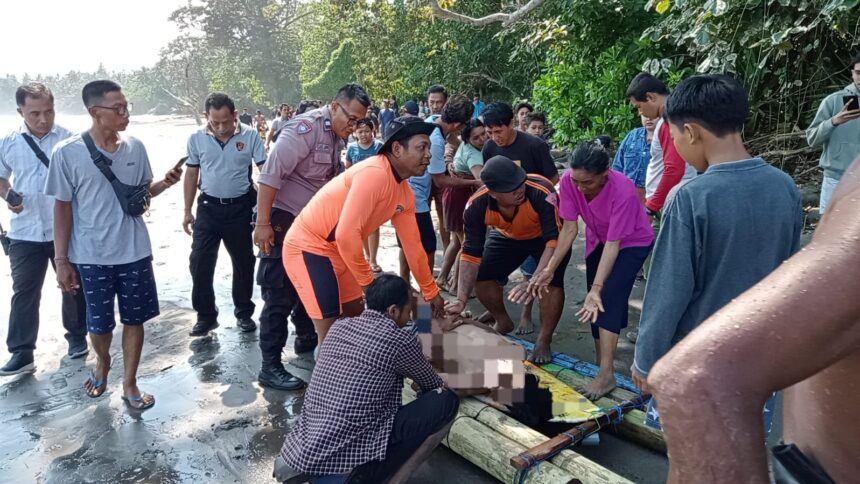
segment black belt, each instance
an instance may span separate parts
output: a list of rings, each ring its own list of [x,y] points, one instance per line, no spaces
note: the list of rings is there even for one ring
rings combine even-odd
[[[251,190],[245,194],[238,197],[232,198],[224,198],[214,197],[201,192],[200,200],[206,202],[210,202],[216,204],[224,205],[228,205],[245,201],[250,197],[253,196]]]

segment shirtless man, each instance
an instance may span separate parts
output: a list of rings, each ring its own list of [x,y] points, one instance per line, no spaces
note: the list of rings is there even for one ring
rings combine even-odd
[[[860,399],[860,297],[860,242],[860,159],[855,160],[845,174],[810,245],[789,260],[761,282],[731,302],[684,339],[655,365],[647,380],[660,403],[660,411],[670,455],[669,482],[729,482],[770,483],[760,410],[770,393],[784,388],[784,441],[795,445],[811,461],[809,467],[824,471],[836,482],[855,482],[860,468],[860,421],[855,417],[853,403]],[[777,478],[786,468],[774,465]],[[813,482],[801,477],[794,477],[798,482]]]

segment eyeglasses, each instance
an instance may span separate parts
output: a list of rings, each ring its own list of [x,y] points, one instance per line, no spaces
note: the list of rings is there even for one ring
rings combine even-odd
[[[358,122],[361,118],[357,116],[350,114],[348,110],[338,100],[334,102],[339,106],[343,113],[347,115],[348,119],[347,125],[351,128],[355,128]]]
[[[98,108],[110,110],[119,116],[123,116],[131,114],[132,108],[130,105],[122,106],[117,106],[113,107],[96,105],[91,108]]]

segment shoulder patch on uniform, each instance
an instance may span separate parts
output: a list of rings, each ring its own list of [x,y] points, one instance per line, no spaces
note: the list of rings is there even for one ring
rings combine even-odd
[[[242,142],[238,141],[236,143],[236,147],[238,151],[243,151],[245,146],[246,145]]]
[[[332,125],[331,120],[327,119],[325,119],[324,122],[324,130],[327,131],[331,131]]]
[[[296,130],[298,134],[306,134],[311,132],[313,128],[311,124],[304,120],[301,120],[297,125]]]

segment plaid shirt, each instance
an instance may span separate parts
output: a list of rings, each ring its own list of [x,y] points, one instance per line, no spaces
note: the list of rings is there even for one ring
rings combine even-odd
[[[441,387],[443,383],[424,356],[416,338],[409,330],[400,328],[387,316],[372,310],[365,310],[359,317],[343,318],[335,322],[320,349],[319,359],[312,374],[299,421],[286,437],[281,454],[287,464],[294,469],[314,475],[344,474],[369,461],[384,460],[389,437],[395,416],[401,405],[401,397],[404,377],[412,378],[425,392]]]

